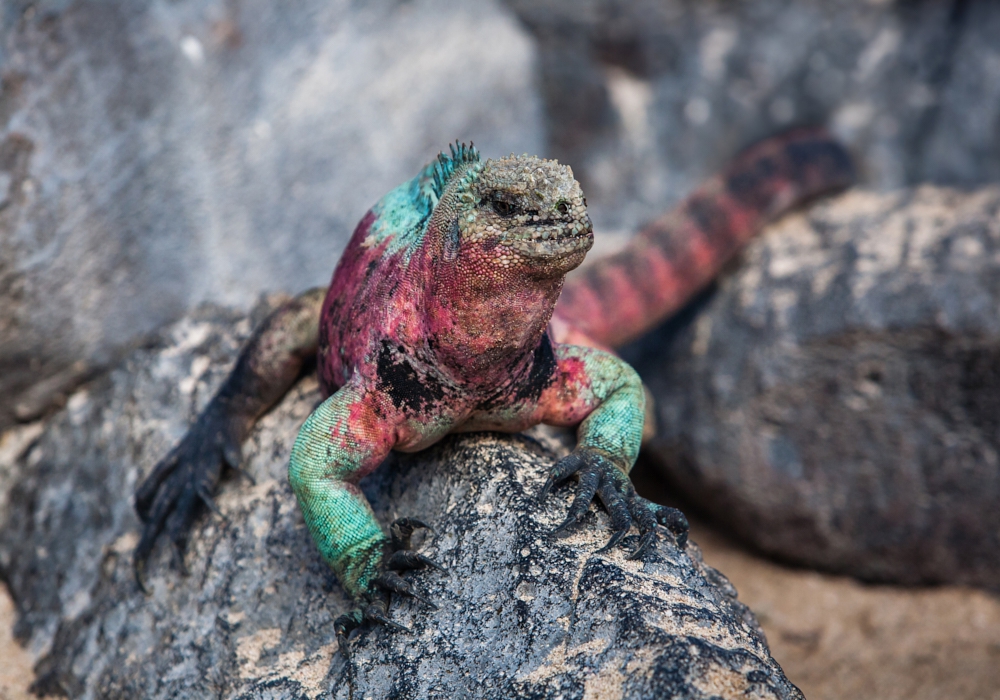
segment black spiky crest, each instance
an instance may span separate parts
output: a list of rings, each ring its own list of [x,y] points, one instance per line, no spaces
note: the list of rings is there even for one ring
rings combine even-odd
[[[441,197],[450,179],[457,169],[463,164],[480,162],[480,156],[472,141],[467,145],[456,140],[454,144],[449,144],[450,156],[441,151],[433,167],[433,190],[437,200]]]

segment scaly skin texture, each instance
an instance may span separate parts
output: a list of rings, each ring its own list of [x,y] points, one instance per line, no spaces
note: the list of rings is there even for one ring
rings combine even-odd
[[[629,250],[596,265],[571,284],[556,308],[566,273],[580,264],[594,240],[584,198],[568,167],[529,156],[482,161],[472,147],[458,146],[381,199],[360,221],[326,290],[312,289],[276,311],[248,342],[232,374],[186,437],[155,469],[137,491],[136,506],[146,525],[135,555],[137,580],[160,532],[166,531],[179,553],[200,501],[208,505],[223,465],[239,466],[239,447],[255,419],[292,385],[305,359],[314,354],[326,399],[304,423],[293,449],[288,476],[319,551],[360,606],[335,622],[344,651],[349,632],[366,620],[393,625],[387,613],[390,593],[423,598],[396,572],[437,565],[410,549],[410,533],[424,523],[404,517],[384,532],[356,483],[393,451],[423,450],[451,432],[486,430],[517,432],[539,423],[577,427],[578,447],[552,468],[541,498],[558,482],[575,475],[580,485],[562,530],[582,519],[595,495],[609,512],[614,531],[607,546],[615,546],[634,524],[641,534],[634,558],[654,542],[658,525],[666,525],[683,547],[688,524],[681,513],[637,497],[627,475],[637,456],[643,430],[644,398],[641,381],[630,367],[605,349],[645,331],[689,299],[764,222],[806,198],[848,184],[851,166],[844,151],[819,130],[805,130],[770,140],[744,154],[671,213],[649,227]]]

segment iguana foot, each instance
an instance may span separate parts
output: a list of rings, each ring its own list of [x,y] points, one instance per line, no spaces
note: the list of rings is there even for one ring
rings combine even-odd
[[[415,590],[412,585],[400,576],[399,572],[430,567],[446,573],[445,569],[429,558],[412,550],[410,539],[413,532],[420,528],[430,529],[428,525],[415,518],[404,518],[394,521],[390,527],[391,540],[387,544],[382,573],[373,581],[361,599],[361,605],[350,612],[340,616],[333,622],[340,650],[349,658],[348,638],[351,632],[366,622],[382,624],[399,631],[411,632],[411,630],[389,619],[389,610],[392,594],[413,598],[436,611],[438,606]]]
[[[568,517],[554,532],[562,532],[583,519],[595,495],[599,497],[610,516],[614,533],[601,552],[611,549],[628,533],[634,523],[641,533],[638,545],[629,555],[629,559],[638,559],[657,538],[656,525],[663,525],[673,533],[678,547],[685,548],[689,526],[686,517],[677,509],[656,504],[638,495],[627,475],[601,454],[592,450],[578,449],[555,464],[550,471],[549,477],[539,495],[539,501],[544,500],[554,485],[578,474],[579,484],[576,496],[570,507]]]
[[[178,445],[160,461],[138,488],[135,495],[135,508],[144,524],[141,538],[134,551],[133,564],[135,579],[142,590],[148,594],[143,578],[146,563],[161,532],[166,532],[174,546],[174,564],[184,572],[183,551],[189,529],[199,511],[200,503],[218,515],[219,511],[213,500],[213,494],[225,463],[239,471],[241,442],[238,420],[228,414],[221,405],[210,405]]]

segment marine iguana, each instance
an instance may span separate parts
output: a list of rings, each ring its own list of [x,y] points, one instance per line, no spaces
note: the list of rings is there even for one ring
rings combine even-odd
[[[290,457],[289,478],[318,551],[359,606],[334,623],[344,653],[351,630],[368,621],[400,628],[387,614],[391,593],[413,597],[433,607],[399,572],[439,565],[410,548],[410,534],[426,524],[410,517],[395,521],[386,535],[356,483],[394,450],[412,452],[427,448],[449,433],[487,430],[517,433],[539,423],[577,428],[577,447],[552,467],[539,498],[544,498],[554,485],[576,475],[579,486],[561,530],[580,522],[596,495],[609,513],[613,531],[605,549],[616,546],[635,524],[641,537],[630,557],[639,558],[654,542],[661,524],[684,546],[688,522],[679,510],[650,502],[637,494],[628,477],[642,439],[645,399],[639,375],[608,349],[641,334],[681,305],[712,279],[724,262],[768,220],[807,198],[849,184],[852,170],[846,153],[822,130],[809,128],[764,142],[746,152],[667,215],[649,226],[625,251],[595,265],[564,286],[565,274],[580,265],[594,240],[583,194],[569,167],[528,155],[483,161],[475,147],[458,144],[380,200],[359,222],[328,287],[306,291],[274,312],[252,335],[228,378],[185,437],[156,467],[136,491],[136,508],[146,526],[133,555],[138,583],[158,535],[165,530],[179,553],[201,502],[215,511],[212,495],[224,465],[239,469],[241,445],[256,420],[286,392],[313,356],[326,400],[305,420]]]

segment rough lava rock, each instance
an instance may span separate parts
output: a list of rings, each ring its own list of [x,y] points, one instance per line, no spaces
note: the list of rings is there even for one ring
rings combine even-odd
[[[627,548],[596,555],[611,531],[604,513],[593,511],[574,533],[562,539],[549,537],[572,498],[569,489],[559,490],[540,506],[534,498],[561,444],[545,432],[533,437],[487,434],[456,437],[417,455],[396,457],[361,484],[382,521],[414,515],[435,526],[418,547],[451,570],[414,574],[417,586],[442,607],[437,613],[409,601],[394,605],[392,617],[413,629],[412,635],[371,628],[352,638],[353,664],[337,652],[332,620],[350,604],[311,542],[286,479],[287,457],[298,427],[320,398],[314,380],[306,378],[260,424],[245,447],[245,465],[257,484],[237,478],[224,481],[218,501],[223,517],[203,517],[194,529],[183,576],[171,567],[171,548],[163,542],[149,564],[150,597],[138,592],[129,564],[139,525],[130,500],[136,482],[176,440],[224,377],[252,323],[235,313],[208,306],[168,329],[156,343],[132,353],[124,366],[81,387],[3,470],[6,504],[0,529],[0,571],[21,613],[17,633],[40,658],[35,691],[72,697],[407,698],[802,698],[772,658],[756,622],[725,578],[702,562],[696,543],[680,551],[667,533],[643,563],[626,560]]]
[[[779,221],[748,247],[737,269],[695,309],[629,349],[628,354],[657,398],[659,433],[651,449],[676,488],[744,540],[779,558],[876,581],[971,584],[1000,590],[1000,310],[1000,186],[968,192],[925,186],[886,194],[855,190]]]
[[[378,3],[314,0],[287,3],[217,0],[8,0],[0,5],[0,427],[38,414],[97,366],[113,363],[123,347],[206,300],[249,308],[263,290],[294,292],[327,282],[344,244],[366,209],[456,139],[472,140],[488,155],[541,150],[545,138],[542,111],[534,80],[535,46],[509,10],[492,0],[455,4],[436,0]]]

